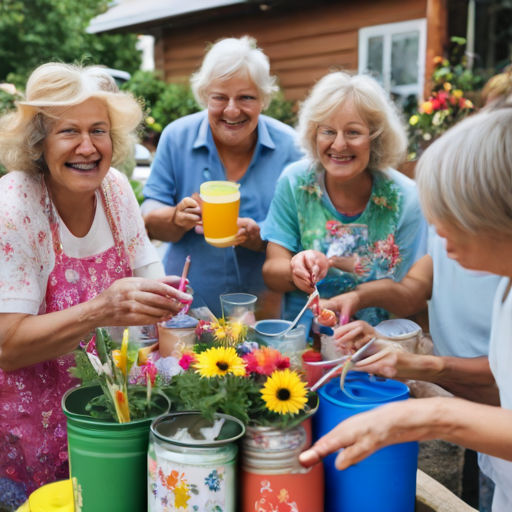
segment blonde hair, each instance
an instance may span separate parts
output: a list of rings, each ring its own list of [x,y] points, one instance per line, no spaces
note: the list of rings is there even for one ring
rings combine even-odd
[[[209,49],[198,72],[194,73],[190,79],[191,87],[197,102],[202,108],[206,108],[208,97],[208,88],[213,80],[228,80],[237,75],[247,75],[257,87],[265,109],[270,105],[273,94],[280,89],[275,85],[276,77],[270,75],[270,66],[269,59],[257,45],[256,39],[247,36],[239,38],[228,38],[219,40]]]
[[[111,126],[110,132],[113,148],[112,165],[117,165],[123,162],[133,151],[136,140],[135,132],[142,119],[142,110],[131,94],[120,92],[112,77],[103,68],[96,66],[85,67],[60,63],[49,63],[38,67],[31,75],[26,86],[26,101],[17,102],[17,111],[0,118],[0,160],[8,171],[17,170],[36,173],[45,171],[46,166],[43,153],[44,141],[56,121],[61,118],[70,107],[80,104],[89,99],[96,98],[103,102],[107,109]]]
[[[428,148],[423,154],[418,163],[415,174],[421,203],[426,217],[429,222],[436,220],[453,222],[465,231],[472,233],[489,232],[501,232],[508,235],[512,234],[512,144],[512,109],[505,108],[500,110],[480,113],[463,121],[448,131]]]
[[[298,129],[299,137],[302,146],[311,160],[318,165],[320,161],[317,148],[317,129],[319,124],[342,108],[347,101],[352,101],[357,111],[369,129],[371,139],[369,169],[383,171],[396,166],[404,159],[407,147],[407,138],[406,133],[397,110],[384,90],[373,78],[365,75],[356,75],[352,76],[345,72],[332,72],[323,77],[313,88],[308,97],[300,106]]]
[[[492,77],[487,81],[482,90],[481,97],[485,106],[489,102],[493,102],[502,98],[509,96],[512,91],[512,69],[507,72],[503,72]]]

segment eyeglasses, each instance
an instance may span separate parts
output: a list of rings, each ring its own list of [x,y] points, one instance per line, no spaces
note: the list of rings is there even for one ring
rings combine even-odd
[[[349,141],[353,144],[361,144],[367,142],[370,138],[370,134],[364,133],[358,130],[350,129],[342,132],[343,138],[347,141]],[[317,138],[319,141],[333,143],[338,136],[339,131],[329,128],[321,126],[317,128]]]
[[[215,109],[222,108],[226,108],[229,103],[231,98],[224,95],[214,94],[208,95],[208,106]],[[258,97],[250,95],[244,95],[238,97],[234,99],[237,108],[246,107],[250,107],[256,104],[260,101]]]

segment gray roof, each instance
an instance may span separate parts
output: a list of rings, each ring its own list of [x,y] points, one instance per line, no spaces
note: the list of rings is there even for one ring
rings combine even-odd
[[[108,11],[92,19],[86,32],[93,33],[97,33],[110,31],[143,25],[143,24],[199,12],[216,8],[244,3],[248,0],[121,0],[109,8]]]

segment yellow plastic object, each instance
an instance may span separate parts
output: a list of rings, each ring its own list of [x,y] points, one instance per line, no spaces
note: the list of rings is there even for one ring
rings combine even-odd
[[[33,492],[29,497],[29,508],[23,509],[23,507],[17,512],[74,512],[74,506],[73,489],[71,480],[64,480],[45,485]]]

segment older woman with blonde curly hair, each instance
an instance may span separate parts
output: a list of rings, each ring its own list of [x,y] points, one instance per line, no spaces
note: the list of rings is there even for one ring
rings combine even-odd
[[[310,159],[289,165],[279,180],[262,236],[269,241],[263,274],[269,288],[282,292],[295,292],[287,295],[286,315],[293,316],[304,302],[304,292],[311,294],[317,285],[322,298],[328,299],[353,289],[358,283],[389,277],[400,280],[424,249],[423,221],[414,182],[393,169],[405,156],[407,141],[405,132],[395,108],[385,92],[374,79],[362,75],[352,76],[343,72],[334,72],[323,77],[315,86],[301,107],[298,129],[300,140]],[[385,311],[372,308],[358,312],[358,316],[374,324],[388,317]]]
[[[162,265],[146,234],[143,221],[128,180],[110,165],[123,160],[133,148],[134,133],[142,118],[141,110],[134,98],[118,91],[114,81],[102,68],[50,63],[36,69],[27,83],[26,100],[19,103],[17,111],[0,119],[0,159],[9,172],[0,182],[0,510],[14,510],[37,487],[54,480],[68,477],[66,423],[60,404],[64,392],[75,384],[67,371],[74,361],[70,354],[84,337],[98,326],[118,326],[154,324],[175,314],[190,297],[171,286],[173,278],[165,277]]]

